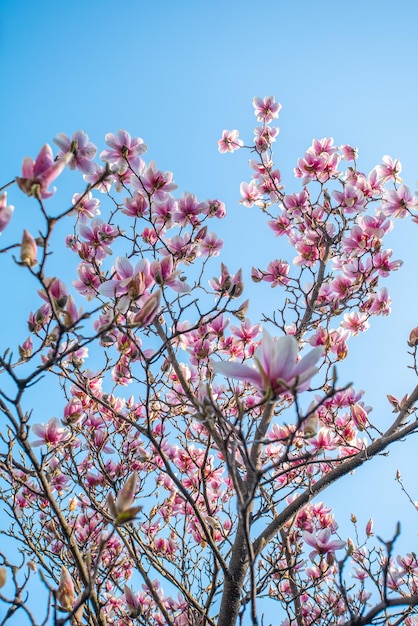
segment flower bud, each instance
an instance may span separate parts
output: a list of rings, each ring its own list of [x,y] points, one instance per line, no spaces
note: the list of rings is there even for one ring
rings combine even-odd
[[[142,506],[132,506],[133,502],[134,502],[138,476],[136,472],[133,472],[127,480],[124,486],[119,492],[115,501],[112,494],[108,495],[107,501],[111,514],[114,519],[114,526],[122,525],[131,521],[135,518],[137,514],[142,508]]]
[[[124,587],[124,592],[126,604],[128,605],[130,617],[134,619],[138,617],[141,614],[142,608],[137,596],[134,593],[131,588],[126,585]]]
[[[365,409],[359,404],[355,404],[350,407],[351,413],[352,418],[358,430],[363,431],[367,427],[368,423],[367,413]]]
[[[37,264],[36,257],[38,248],[34,238],[27,230],[24,230],[23,235],[20,252],[20,256],[22,264],[32,267]]]
[[[408,344],[410,347],[414,347],[418,345],[418,327],[416,327],[412,329],[409,336]]]
[[[369,537],[373,535],[373,520],[374,519],[370,518],[366,525],[366,535]]]
[[[133,316],[132,321],[133,325],[142,327],[147,326],[152,323],[157,314],[159,313],[160,307],[161,292],[158,290],[150,296],[148,298],[145,302],[141,308],[138,313]]]
[[[318,428],[318,413],[315,411],[308,416],[303,422],[302,429],[306,438],[311,438],[315,436],[317,432]]]
[[[58,588],[56,592],[56,598],[61,608],[66,611],[71,611],[73,608],[75,599],[74,586],[70,575],[67,569],[63,566],[61,570],[61,574]]]
[[[249,306],[249,301],[248,299],[243,303],[242,303],[240,307],[236,310],[232,312],[234,316],[238,318],[240,321],[244,321],[247,315]]]
[[[6,569],[5,567],[1,567],[0,570],[0,588],[3,587],[6,582]]]

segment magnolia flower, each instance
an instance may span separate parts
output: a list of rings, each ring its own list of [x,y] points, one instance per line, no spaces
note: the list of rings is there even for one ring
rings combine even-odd
[[[224,153],[229,152],[233,152],[243,146],[243,141],[237,137],[239,137],[239,131],[237,130],[227,131],[229,130],[223,130],[221,139],[218,142],[218,148],[219,152]]]
[[[70,432],[65,428],[60,426],[60,421],[56,418],[51,418],[47,423],[35,424],[32,427],[33,432],[40,438],[32,442],[32,446],[36,447],[38,446],[47,445],[47,447],[54,446],[62,442],[68,441],[70,438]]]
[[[108,494],[107,501],[110,512],[113,518],[115,526],[122,525],[133,520],[142,508],[142,506],[132,506],[134,501],[138,477],[136,471],[130,475],[122,489],[119,492],[115,501],[112,494]]]
[[[315,549],[310,554],[311,561],[317,555],[323,555],[333,553],[337,550],[341,549],[345,546],[345,542],[341,540],[330,540],[331,536],[331,529],[327,527],[318,531],[317,533],[303,532],[303,538],[306,543]]]
[[[264,328],[262,341],[254,353],[255,368],[242,363],[224,362],[212,362],[212,368],[216,373],[220,373],[233,378],[251,383],[263,394],[276,397],[290,389],[297,391],[305,391],[309,386],[310,380],[317,372],[315,364],[323,354],[323,348],[318,346],[312,350],[298,362],[298,343],[295,337],[288,335],[278,338],[272,338]]]
[[[14,209],[14,205],[7,205],[7,194],[8,193],[4,192],[0,194],[0,235],[4,231],[11,219]]]
[[[60,175],[65,166],[69,164],[73,157],[73,153],[66,153],[56,161],[54,159],[51,147],[45,143],[35,161],[31,157],[26,157],[23,162],[22,173],[22,177],[17,177],[16,181],[19,187],[26,195],[35,197],[41,199],[49,198],[55,192],[55,188],[49,190],[48,188],[52,181]]]

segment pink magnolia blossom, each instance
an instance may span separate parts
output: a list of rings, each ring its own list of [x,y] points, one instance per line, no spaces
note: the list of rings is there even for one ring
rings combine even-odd
[[[95,298],[101,285],[99,276],[98,276],[94,266],[88,263],[79,263],[77,270],[79,279],[73,281],[73,285],[77,291],[89,301]]]
[[[368,423],[368,416],[367,412],[364,407],[360,404],[355,404],[350,407],[351,415],[354,423],[359,430],[363,431],[367,427]]]
[[[92,161],[96,154],[97,150],[96,146],[90,141],[88,135],[83,131],[76,131],[73,135],[71,139],[64,133],[59,133],[53,141],[62,151],[57,155],[61,158],[68,153],[73,153],[73,158],[68,167],[72,170],[77,169],[82,172],[88,174],[95,172],[96,165]]]
[[[229,130],[223,130],[221,139],[218,142],[218,148],[219,152],[224,153],[229,152],[233,152],[243,146],[243,141],[239,139],[239,131],[237,130],[227,131]]]
[[[366,200],[362,191],[354,186],[348,184],[344,186],[342,193],[336,190],[331,193],[333,197],[339,204],[343,208],[345,213],[349,214],[353,214],[364,210]]]
[[[127,311],[131,303],[141,296],[149,286],[153,284],[154,280],[151,275],[150,270],[150,264],[148,259],[141,259],[134,268],[128,258],[124,257],[117,257],[114,266],[115,277],[101,284],[98,290],[100,294],[110,297],[120,298],[118,305],[118,309],[123,312]]]
[[[144,143],[142,138],[132,138],[127,131],[120,129],[116,135],[110,133],[106,134],[105,138],[106,142],[110,149],[102,151],[100,155],[101,160],[107,162],[116,168],[119,172],[124,173],[128,168],[128,164],[134,169],[139,169],[143,163],[140,155],[147,151],[147,147]]]
[[[254,130],[254,142],[256,149],[260,152],[265,152],[270,148],[272,143],[276,141],[276,138],[279,133],[279,129],[276,127],[262,126],[264,127],[256,127]]]
[[[185,293],[190,291],[190,286],[182,280],[180,279],[181,271],[174,269],[173,257],[171,255],[167,255],[159,261],[156,260],[151,263],[150,268],[150,273],[155,282],[159,285],[168,285],[175,291],[179,293]]]
[[[340,147],[341,157],[343,160],[350,161],[356,160],[358,157],[358,148],[347,145],[343,145],[341,146]]]
[[[121,208],[121,212],[131,217],[143,217],[148,207],[147,201],[143,194],[137,191],[131,196],[133,197],[125,198],[124,202],[125,208]]]
[[[210,286],[218,293],[223,296],[233,297],[236,298],[242,295],[244,287],[242,279],[242,270],[240,269],[235,275],[231,275],[227,266],[223,263],[221,263],[221,274],[220,278],[213,277],[209,282]]]
[[[401,184],[397,190],[390,190],[385,193],[383,200],[382,210],[385,216],[400,218],[406,217],[411,210],[417,208],[417,200],[410,190],[408,186]]]
[[[219,255],[221,250],[223,246],[223,240],[218,237],[216,233],[210,232],[200,241],[199,246],[199,252],[202,256],[206,256],[210,257]]]
[[[280,103],[276,102],[274,96],[270,96],[265,98],[255,97],[253,98],[252,103],[254,108],[254,112],[256,116],[258,121],[263,121],[267,123],[271,122],[273,119],[277,118],[282,107]]]
[[[345,542],[341,540],[331,540],[331,529],[327,527],[318,531],[317,533],[304,531],[303,536],[305,542],[315,548],[310,554],[311,561],[317,555],[321,556],[326,554],[333,553],[337,550],[341,549],[345,546]]]
[[[35,161],[31,157],[26,157],[23,162],[22,172],[22,176],[15,179],[20,189],[28,196],[34,196],[40,199],[47,199],[55,193],[56,188],[49,190],[48,188],[52,181],[58,177],[66,166],[70,163],[73,157],[73,153],[66,153],[57,161],[54,159],[51,147],[45,143]]]
[[[0,194],[0,234],[5,230],[7,226],[11,219],[12,215],[14,211],[14,205],[7,205],[7,194],[8,193],[4,192]]]
[[[255,368],[242,363],[222,362],[211,362],[213,371],[234,378],[251,383],[262,393],[275,397],[293,388],[297,391],[304,391],[309,387],[310,381],[317,371],[315,365],[323,353],[322,347],[317,347],[299,361],[297,360],[298,354],[298,341],[292,336],[286,335],[276,339],[272,338],[266,329],[264,329],[262,341],[254,353]]]
[[[261,199],[262,195],[257,187],[256,181],[251,181],[250,183],[242,182],[240,186],[240,191],[242,199],[241,202],[244,206],[250,207],[254,205],[258,201]]]
[[[67,429],[61,426],[59,420],[56,418],[51,418],[47,423],[35,424],[32,427],[33,432],[40,438],[32,442],[32,446],[38,447],[43,445],[54,446],[69,439],[71,435]]]
[[[140,192],[145,190],[154,200],[161,201],[165,201],[168,193],[175,190],[177,186],[173,181],[173,172],[162,172],[157,170],[155,162],[151,161],[147,169],[142,173],[140,182],[136,183],[134,178],[133,184],[134,188],[136,186]]]
[[[389,156],[385,155],[382,159],[382,164],[375,168],[378,176],[381,182],[385,183],[391,180],[395,182],[403,182],[399,175],[402,170],[402,166],[398,158],[394,160]]]
[[[75,209],[68,214],[75,214],[79,216],[80,221],[84,222],[88,219],[93,218],[97,215],[100,215],[100,201],[92,196],[91,192],[88,192],[84,194],[75,193],[72,198],[72,202]]]

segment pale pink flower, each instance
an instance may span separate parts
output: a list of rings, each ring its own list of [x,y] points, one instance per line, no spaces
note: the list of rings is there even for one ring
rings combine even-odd
[[[233,297],[236,298],[243,294],[244,286],[242,280],[242,270],[240,269],[235,275],[231,275],[227,266],[223,263],[221,263],[221,275],[219,279],[215,277],[209,280],[209,285],[218,293],[223,296]]]
[[[305,391],[309,386],[310,380],[317,372],[315,365],[323,353],[323,348],[316,347],[298,362],[298,341],[292,336],[284,336],[274,339],[264,328],[263,337],[260,344],[254,353],[255,368],[242,363],[224,362],[212,362],[212,369],[216,372],[227,376],[251,383],[262,393],[275,397],[291,389],[298,391]]]
[[[354,186],[348,184],[343,187],[343,190],[342,192],[336,190],[332,192],[332,196],[344,210],[345,213],[350,214],[358,212],[363,211],[365,207],[366,199],[362,191]]]
[[[387,216],[397,218],[403,218],[407,216],[411,209],[415,209],[417,206],[417,200],[410,190],[408,186],[401,184],[397,190],[390,190],[385,193],[383,199],[382,212]]]
[[[118,257],[115,261],[114,268],[115,277],[101,284],[98,290],[100,294],[110,297],[119,298],[118,305],[118,309],[123,312],[127,311],[131,303],[140,297],[151,284],[155,283],[150,272],[150,264],[148,259],[141,259],[134,267],[127,257]]]
[[[132,138],[127,131],[120,129],[116,135],[109,133],[105,135],[105,140],[110,149],[102,151],[100,155],[101,160],[107,162],[120,172],[123,173],[128,169],[128,164],[134,169],[138,169],[143,165],[143,161],[139,156],[147,151],[147,147],[144,143],[142,138]]]
[[[374,519],[370,518],[366,525],[366,534],[368,537],[373,535],[373,520]],[[398,558],[399,560],[399,557]]]
[[[7,192],[0,193],[0,234],[5,230],[7,226],[11,219],[14,209],[14,205],[7,205]]]
[[[121,208],[121,212],[131,217],[143,217],[148,207],[147,201],[143,194],[137,191],[133,195],[132,197],[126,198],[125,197],[124,202],[125,208]]]
[[[265,98],[255,97],[253,98],[252,103],[255,111],[254,112],[258,121],[263,121],[267,123],[271,122],[273,119],[278,118],[279,113],[282,107],[280,103],[276,102],[274,96],[270,96]]]
[[[354,336],[361,332],[366,331],[369,327],[368,317],[365,313],[361,313],[357,311],[353,311],[353,312],[345,314],[342,322],[341,323],[341,327],[351,332]]]
[[[258,201],[259,201],[262,195],[258,189],[255,181],[251,181],[250,183],[242,182],[240,186],[240,191],[242,199],[240,202],[245,206],[250,207],[254,205]]]
[[[140,615],[142,611],[142,607],[137,596],[134,593],[131,588],[125,585],[124,590],[124,594],[126,603],[128,607],[130,617],[134,619]]]
[[[140,192],[146,191],[155,200],[163,202],[166,198],[168,193],[176,189],[177,185],[173,181],[173,172],[164,172],[157,170],[155,162],[151,161],[147,169],[141,174],[141,181],[137,184],[134,179],[134,187],[137,186]]]
[[[223,242],[215,233],[211,232],[205,236],[199,244],[199,253],[205,256],[211,257],[218,256],[223,246]]]
[[[53,141],[62,151],[57,155],[61,158],[68,153],[73,153],[73,158],[68,167],[72,170],[77,169],[82,172],[87,174],[94,173],[96,165],[92,161],[97,151],[96,147],[89,139],[88,135],[83,131],[76,131],[73,135],[71,139],[64,133],[59,133]]]
[[[182,280],[180,279],[181,271],[174,269],[173,258],[171,255],[167,255],[159,261],[156,260],[151,263],[150,269],[150,273],[155,282],[159,285],[168,285],[175,291],[179,293],[185,293],[190,291],[190,286]]]
[[[61,426],[59,420],[56,418],[51,418],[47,423],[35,424],[32,427],[33,432],[40,438],[32,442],[32,446],[38,447],[43,445],[54,446],[69,439],[71,435],[67,429]]]
[[[350,161],[355,160],[358,158],[358,148],[353,147],[348,145],[342,145],[341,147],[340,145],[341,158],[344,160]]]
[[[329,553],[333,553],[337,550],[341,549],[345,546],[345,542],[341,540],[331,540],[331,529],[329,527],[319,530],[316,534],[315,532],[311,533],[306,531],[303,532],[303,538],[306,543],[315,548],[310,554],[311,561],[317,555],[325,555]]]
[[[93,218],[97,215],[100,215],[100,201],[92,196],[91,191],[86,193],[82,194],[77,193],[73,195],[72,200],[74,208],[69,214],[70,215],[75,214],[79,216],[80,221],[84,222],[88,219]]]
[[[226,216],[226,211],[225,204],[219,200],[215,199],[216,200],[208,200],[203,203],[202,210],[209,218],[214,217],[221,219]]]
[[[402,170],[402,166],[398,158],[394,160],[389,156],[385,155],[382,159],[382,164],[376,167],[375,169],[379,178],[380,182],[385,183],[392,179],[393,181],[398,182],[403,182],[399,175]]]
[[[243,146],[243,141],[239,139],[239,131],[237,130],[227,131],[229,130],[223,130],[221,139],[218,142],[218,148],[219,152],[224,153],[229,152],[233,152]]]
[[[77,291],[89,301],[95,298],[98,292],[98,290],[101,284],[100,279],[94,266],[88,263],[80,263],[77,269],[79,280],[74,280],[73,285]]]
[[[289,283],[289,279],[287,276],[290,270],[290,267],[288,263],[282,260],[277,259],[269,263],[267,268],[265,272],[262,272],[262,280],[271,283],[271,287],[274,287],[280,284],[285,285]],[[253,268],[254,276],[256,275],[255,268]]]
[[[73,157],[72,153],[66,153],[57,161],[54,159],[51,147],[46,143],[35,160],[27,156],[23,161],[22,176],[15,179],[20,189],[28,196],[34,196],[40,199],[44,199],[48,198],[54,194],[57,189],[48,190],[49,185],[60,175],[63,170],[71,161]]]

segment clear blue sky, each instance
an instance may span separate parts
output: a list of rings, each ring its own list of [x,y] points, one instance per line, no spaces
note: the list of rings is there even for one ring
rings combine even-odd
[[[274,94],[283,106],[279,122],[281,131],[276,147],[276,160],[289,190],[298,189],[298,181],[292,182],[292,169],[314,137],[333,136],[337,144],[348,143],[360,148],[359,168],[367,172],[387,153],[403,162],[403,180],[414,189],[418,177],[417,52],[418,5],[415,0],[355,0],[351,2],[268,0],[257,3],[249,0],[175,1],[143,2],[139,0],[74,0],[67,2],[52,0],[0,0],[0,73],[2,77],[0,170],[2,183],[19,175],[22,157],[35,154],[60,131],[69,134],[82,128],[102,150],[104,134],[122,128],[142,137],[160,168],[173,170],[180,191],[191,191],[203,199],[216,196],[226,202],[229,214],[223,230],[227,263],[238,268],[244,256],[261,267],[278,255],[278,240],[264,227],[262,218],[238,204],[240,182],[249,179],[248,154],[219,155],[216,143],[223,129],[237,128],[250,141],[254,124],[251,97]],[[417,267],[418,226],[402,224],[390,240],[396,256],[406,262],[390,285],[394,301],[392,318],[375,320],[373,328],[352,345],[352,358],[341,369],[341,375],[369,391],[366,398],[384,424],[390,413],[384,394],[404,395],[414,382],[406,367],[406,339],[410,329],[418,324]],[[364,468],[352,482],[344,481],[345,498],[332,497],[343,520],[353,511],[366,521],[370,510],[380,535],[390,536],[398,519],[403,519],[408,548],[417,550],[414,513],[394,485],[395,470],[399,466],[417,499],[415,439],[394,449],[389,459],[378,459],[375,470]],[[4,303],[0,315],[3,330],[0,336],[0,350],[4,349],[11,318],[25,320],[29,305],[24,285],[16,289],[16,277],[2,269]],[[19,238],[24,227],[37,231],[30,203],[11,192],[16,211],[9,231],[2,236],[1,245]],[[58,197],[68,206],[74,188],[69,188]],[[50,418],[54,409],[43,416],[38,407],[37,422]],[[260,311],[270,306],[249,309],[254,322]],[[279,291],[268,291],[266,298],[279,297]]]

